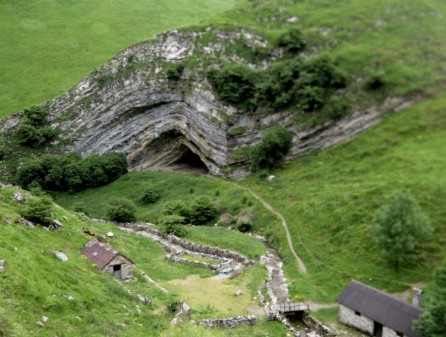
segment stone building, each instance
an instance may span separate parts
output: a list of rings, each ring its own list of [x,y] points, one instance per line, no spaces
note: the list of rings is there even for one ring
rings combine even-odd
[[[421,334],[412,329],[412,323],[420,316],[421,310],[417,307],[376,289],[356,281],[352,281],[350,284],[337,299],[339,303],[339,320],[344,324],[362,331],[372,336],[381,337],[421,337]]]
[[[86,244],[86,246],[82,249],[81,254],[85,256],[88,260],[95,264],[99,269],[112,275],[116,278],[120,280],[127,280],[133,278],[133,274],[134,264],[130,259],[109,247],[106,246],[97,240],[92,240]]]

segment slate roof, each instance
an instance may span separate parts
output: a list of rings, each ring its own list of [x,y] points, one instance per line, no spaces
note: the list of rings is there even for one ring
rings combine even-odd
[[[111,248],[106,246],[97,240],[92,240],[86,244],[86,246],[82,249],[81,254],[87,257],[87,259],[97,265],[102,270],[115,256],[120,255],[117,251]]]
[[[409,304],[381,291],[356,281],[352,281],[350,284],[337,299],[339,303],[362,314],[367,317],[379,323],[405,335],[411,337],[421,337],[421,334],[412,330],[412,322],[420,316],[421,309]]]

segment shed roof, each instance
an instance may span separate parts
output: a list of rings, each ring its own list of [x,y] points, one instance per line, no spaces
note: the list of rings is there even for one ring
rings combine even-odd
[[[109,247],[106,246],[97,240],[96,239],[87,243],[83,249],[82,248],[81,254],[87,257],[87,259],[94,263],[102,270],[107,264],[111,262],[113,258],[119,255],[123,256],[123,255]]]
[[[419,308],[407,303],[381,291],[356,281],[352,281],[349,285],[337,299],[339,303],[344,305],[383,325],[388,327],[409,337],[421,337],[421,334],[412,330],[412,324],[420,315],[421,311]]]

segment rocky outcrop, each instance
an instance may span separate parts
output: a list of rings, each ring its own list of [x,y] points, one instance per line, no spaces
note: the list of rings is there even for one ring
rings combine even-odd
[[[186,158],[201,162],[211,174],[243,178],[247,173],[244,159],[233,155],[238,149],[258,143],[266,127],[277,124],[285,126],[293,132],[293,146],[288,159],[293,158],[313,150],[337,144],[374,125],[388,112],[399,107],[405,101],[393,98],[366,111],[358,111],[338,122],[330,122],[310,130],[299,131],[291,120],[291,112],[281,112],[273,113],[240,111],[217,100],[204,74],[208,64],[218,64],[225,60],[230,60],[261,68],[267,66],[268,61],[254,61],[245,58],[240,49],[266,45],[266,41],[250,32],[242,30],[227,32],[209,28],[201,31],[173,31],[160,35],[154,39],[129,47],[84,79],[70,91],[48,103],[50,112],[49,122],[61,131],[61,142],[57,145],[66,151],[75,151],[84,155],[94,153],[101,154],[111,151],[126,153],[131,170],[157,170],[172,167]],[[4,132],[13,129],[20,120],[20,114],[4,122],[0,129]],[[280,51],[270,51],[269,61],[274,59]],[[177,69],[177,74],[172,77],[168,69]]]

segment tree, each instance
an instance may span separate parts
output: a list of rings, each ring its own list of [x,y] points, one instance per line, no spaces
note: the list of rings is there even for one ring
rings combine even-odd
[[[209,198],[205,196],[201,196],[194,199],[194,200],[191,206],[190,213],[190,220],[193,225],[203,225],[211,221],[217,216],[218,212],[214,206]]]
[[[441,337],[446,336],[446,260],[436,269],[434,276],[434,284],[430,291],[427,293],[420,319],[414,323],[414,330],[421,332],[424,337]]]
[[[115,199],[109,202],[108,207],[107,205],[106,215],[108,219],[120,223],[125,223],[132,222],[136,221],[136,209],[133,203],[130,200],[122,198],[124,199]]]
[[[417,260],[421,254],[421,243],[430,235],[431,231],[429,219],[421,210],[415,198],[409,193],[405,191],[397,191],[389,195],[381,207],[376,211],[372,231],[373,238],[375,242],[384,252],[393,268],[396,270],[403,264]]]
[[[52,202],[50,198],[46,196],[43,196],[39,198],[33,197],[28,200],[26,206],[22,212],[22,216],[26,219],[34,223],[46,226],[51,223]]]

